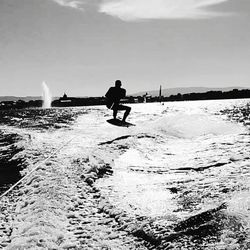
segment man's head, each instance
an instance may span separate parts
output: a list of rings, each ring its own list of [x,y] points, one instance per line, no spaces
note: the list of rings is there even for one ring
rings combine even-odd
[[[116,87],[120,88],[122,84],[120,80],[116,80],[115,83],[115,87]]]

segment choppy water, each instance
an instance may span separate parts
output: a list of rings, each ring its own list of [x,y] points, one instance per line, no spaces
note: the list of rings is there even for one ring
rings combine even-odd
[[[36,109],[14,110],[0,110],[0,184],[0,192],[2,192],[10,187],[10,186],[21,178],[20,171],[24,169],[28,164],[33,164],[38,160],[36,156],[45,154],[44,150],[33,149],[28,146],[31,144],[36,143],[36,137],[42,134],[48,133],[49,134],[58,129],[70,129],[70,124],[72,124],[78,115],[83,114],[87,111],[84,110],[74,109]],[[28,162],[28,158],[34,159]]]
[[[112,161],[112,174],[103,176],[95,181],[94,186],[99,189],[102,197],[111,205],[123,213],[119,220],[139,222],[141,229],[132,234],[145,242],[145,247],[151,249],[165,249],[169,248],[182,249],[250,249],[250,200],[249,196],[250,180],[250,132],[250,106],[248,100],[222,100],[218,101],[175,102],[162,104],[157,103],[149,104],[132,104],[132,113],[128,120],[137,126],[128,128],[115,127],[105,122],[112,114],[104,107],[93,107],[54,109],[43,110],[39,109],[12,111],[1,111],[0,128],[0,162],[1,180],[2,191],[18,179],[20,169],[22,175],[26,173],[26,167],[37,163],[64,144],[68,144],[64,150],[54,161],[61,164],[80,165],[86,162],[86,151],[94,156],[88,159],[90,165],[95,166],[96,158],[101,159],[104,165]]]

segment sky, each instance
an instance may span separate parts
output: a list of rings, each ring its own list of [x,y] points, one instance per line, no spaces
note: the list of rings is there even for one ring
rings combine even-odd
[[[46,82],[54,96],[62,96],[65,91],[70,96],[103,96],[116,79],[120,79],[128,94],[157,89],[161,84],[163,88],[186,87],[228,87],[233,86],[250,87],[250,0],[245,0],[0,0],[0,96],[10,95],[21,96],[39,96],[42,92],[42,81]]]

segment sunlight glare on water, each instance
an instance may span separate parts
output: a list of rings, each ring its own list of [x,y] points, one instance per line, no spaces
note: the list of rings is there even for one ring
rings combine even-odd
[[[236,225],[243,223],[249,231],[249,203],[246,199],[250,191],[240,191],[241,187],[249,190],[249,175],[243,174],[245,178],[240,177],[242,173],[249,172],[247,169],[249,149],[249,132],[243,125],[228,120],[225,116],[215,115],[218,111],[247,103],[247,100],[226,100],[222,101],[185,102],[173,103],[167,103],[163,106],[159,104],[133,105],[132,109],[131,120],[138,125],[128,131],[133,134],[142,136],[128,139],[125,144],[130,147],[115,160],[114,172],[113,176],[99,180],[98,185],[109,198],[111,202],[129,213],[148,216],[155,219],[164,217],[167,221],[175,218],[174,221],[183,220],[200,212],[212,209],[225,202],[229,205],[222,220],[214,216],[216,223],[223,223],[227,227],[232,227],[232,230],[238,230]],[[221,231],[225,238],[217,247],[227,247],[228,231]],[[236,222],[231,218],[236,215]],[[122,146],[123,141],[116,146]]]
[[[127,120],[137,126],[126,128],[113,126],[105,121],[113,115],[105,106],[91,107],[38,109],[31,110],[11,110],[2,115],[1,128],[9,137],[10,148],[9,159],[18,159],[10,164],[24,164],[23,174],[63,145],[64,146],[39,173],[44,185],[30,188],[38,193],[43,188],[58,196],[63,195],[60,190],[65,188],[65,193],[74,193],[77,197],[79,191],[84,198],[84,202],[93,199],[91,195],[81,193],[81,188],[85,186],[82,176],[86,169],[107,166],[112,168],[111,174],[97,177],[92,185],[99,190],[101,199],[107,200],[112,206],[126,214],[125,223],[139,222],[152,227],[153,231],[163,227],[160,236],[172,235],[179,238],[171,241],[176,250],[188,243],[190,249],[229,249],[231,243],[235,249],[248,249],[249,235],[249,152],[250,143],[249,129],[244,122],[249,122],[247,116],[242,117],[248,100],[222,100],[220,101],[174,102],[162,104],[157,103],[131,104],[132,111]],[[98,211],[92,207],[97,206],[98,197],[90,207],[82,206],[80,210]],[[31,208],[25,218],[38,219]],[[109,216],[98,213],[96,220],[101,221],[99,216]],[[54,179],[58,180],[58,186],[53,187]],[[56,208],[54,200],[50,200],[52,207]],[[62,231],[67,229],[62,222]],[[74,181],[69,178],[76,174]],[[25,225],[18,220],[14,223]],[[16,154],[13,158],[11,149]],[[47,179],[41,176],[48,174]],[[60,204],[61,208],[68,205]],[[61,183],[62,177],[66,183]],[[40,199],[34,199],[35,204]],[[149,225],[149,220],[155,224]],[[237,118],[232,120],[230,115]],[[55,212],[52,217],[56,220]]]

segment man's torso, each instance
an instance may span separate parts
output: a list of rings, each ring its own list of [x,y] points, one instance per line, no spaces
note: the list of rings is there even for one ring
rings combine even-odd
[[[111,108],[111,106],[115,105],[119,105],[120,100],[125,97],[126,91],[125,89],[121,88],[111,87],[107,93],[106,95],[107,99],[107,107],[110,108]]]

